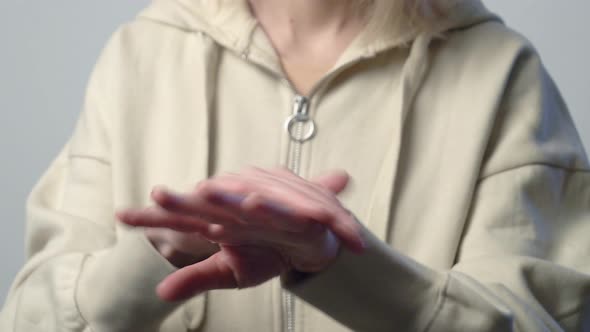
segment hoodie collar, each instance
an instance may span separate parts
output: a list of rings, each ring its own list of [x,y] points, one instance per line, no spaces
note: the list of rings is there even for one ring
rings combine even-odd
[[[205,33],[223,47],[239,54],[247,54],[257,48],[268,53],[268,42],[259,36],[254,38],[257,22],[250,10],[246,0],[154,0],[150,6],[140,13],[139,17],[175,27],[182,30]],[[419,35],[418,31],[409,28],[387,33],[373,37],[369,43],[363,42],[362,34],[346,51],[339,62],[346,62],[359,57],[371,57],[378,53],[400,46],[407,46]],[[488,11],[480,0],[457,0],[450,10],[449,15],[436,24],[436,30],[432,33],[440,35],[449,30],[464,28],[483,22],[491,20],[499,20],[497,16]]]

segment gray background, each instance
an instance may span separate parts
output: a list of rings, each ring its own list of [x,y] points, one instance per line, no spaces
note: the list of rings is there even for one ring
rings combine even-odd
[[[28,192],[70,134],[81,105],[87,78],[96,58],[109,35],[120,23],[131,19],[149,0],[48,1],[1,0],[0,8],[0,149],[2,153],[0,179],[0,222],[2,226],[0,234],[0,303],[2,303],[12,279],[23,262],[24,206]],[[586,21],[590,6],[587,0],[552,1],[548,0],[486,0],[487,5],[502,15],[507,23],[529,37],[538,48],[549,70],[559,85],[570,108],[586,146],[590,146],[590,71],[587,66],[590,55],[590,23]]]

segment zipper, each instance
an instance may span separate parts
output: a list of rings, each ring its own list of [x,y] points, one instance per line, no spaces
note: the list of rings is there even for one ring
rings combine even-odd
[[[309,116],[309,99],[300,95],[296,95],[293,102],[293,109],[292,114],[285,120],[285,129],[291,140],[289,152],[288,168],[294,173],[300,175],[300,168],[302,145],[313,138],[316,132],[316,126],[314,122]],[[295,309],[296,301],[294,296],[285,290],[282,291],[283,312],[284,316],[283,323],[283,332],[295,332],[296,320],[296,314]]]
[[[287,118],[285,122],[285,129],[291,140],[290,147],[288,168],[295,174],[300,175],[300,164],[302,144],[314,138],[316,131],[316,127],[314,121],[309,116],[309,99],[300,95],[296,95],[293,102],[293,110],[292,115]]]
[[[291,140],[288,155],[288,168],[294,173],[300,175],[300,164],[302,145],[314,137],[317,130],[315,123],[309,116],[309,98],[295,93],[293,104],[293,112],[286,120],[284,126]],[[282,293],[283,319],[283,332],[295,332],[295,297],[283,288]],[[243,60],[252,64],[262,70],[280,79],[281,83],[292,91],[296,91],[294,85],[286,77],[283,73],[279,73],[262,64],[260,61],[252,61],[249,52],[244,52],[241,56]],[[336,70],[328,73],[327,75],[314,85],[308,95],[313,96],[330,80],[348,68],[349,68],[367,58],[361,57],[343,65]]]

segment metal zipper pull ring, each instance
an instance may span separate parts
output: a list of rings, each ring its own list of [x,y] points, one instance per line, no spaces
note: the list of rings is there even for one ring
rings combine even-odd
[[[285,128],[292,140],[298,143],[303,143],[313,138],[316,132],[316,126],[314,121],[309,117],[308,110],[309,103],[308,98],[298,95],[294,99],[292,115],[288,117],[285,123]]]
[[[299,143],[303,143],[313,138],[316,132],[316,126],[313,120],[310,119],[307,115],[301,114],[293,114],[286,120],[285,127],[290,136],[292,140]],[[307,130],[303,132],[298,127],[298,125],[305,126]]]

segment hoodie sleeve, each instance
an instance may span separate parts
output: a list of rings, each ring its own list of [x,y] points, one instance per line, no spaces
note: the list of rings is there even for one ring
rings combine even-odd
[[[154,290],[159,281],[175,270],[151,245],[142,233],[117,226],[114,215],[109,136],[110,120],[107,114],[109,95],[107,87],[116,85],[113,80],[120,63],[122,47],[121,34],[117,33],[106,48],[91,78],[84,108],[72,137],[33,190],[28,199],[26,232],[27,262],[14,281],[0,316],[0,330],[20,332],[37,331],[82,331],[105,332],[130,331],[152,331],[175,309],[174,305],[164,303],[157,298]]]
[[[283,284],[290,291],[352,329],[358,331],[590,331],[590,183],[590,175],[584,151],[563,101],[533,49],[525,48],[519,54],[509,78],[474,195],[468,222],[463,230],[456,263],[450,271],[436,271],[420,264],[385,244],[365,230],[369,248],[364,255],[354,255],[344,251],[333,265],[318,274],[291,273],[283,277]]]

